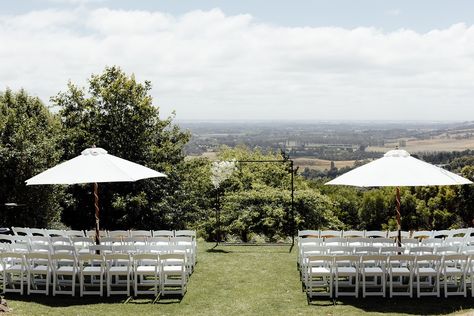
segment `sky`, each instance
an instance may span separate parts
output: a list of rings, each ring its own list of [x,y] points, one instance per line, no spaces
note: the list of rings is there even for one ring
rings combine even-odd
[[[91,75],[101,73],[106,66],[117,65],[140,81],[151,80],[154,103],[165,117],[175,111],[177,120],[394,120],[405,121],[428,120],[474,120],[474,0],[439,0],[367,0],[297,1],[269,0],[159,0],[20,0],[15,1],[0,1],[0,90],[23,88],[49,105],[49,98],[66,89],[68,80],[83,87]]]

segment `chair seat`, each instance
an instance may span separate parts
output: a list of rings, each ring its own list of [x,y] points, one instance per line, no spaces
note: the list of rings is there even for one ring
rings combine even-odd
[[[408,268],[404,267],[395,267],[397,268],[392,268],[392,274],[399,275],[410,275],[411,273],[411,272]]]
[[[382,268],[378,267],[367,267],[363,268],[363,270],[366,275],[383,275],[383,271]]]
[[[101,267],[97,266],[88,266],[83,268],[82,273],[89,274],[101,274],[102,272],[102,271]]]
[[[311,274],[320,275],[330,275],[331,273],[330,269],[329,268],[321,267],[312,267],[310,271]]]
[[[40,265],[38,266],[37,266],[30,270],[31,271],[35,273],[42,273],[40,272],[47,273],[49,271],[49,267],[45,265]]]
[[[129,273],[129,271],[128,267],[124,266],[112,266],[114,267],[109,267],[111,268],[107,271],[110,273],[117,274],[125,274]]]
[[[182,267],[180,266],[164,266],[163,268],[163,272],[166,273],[183,273],[184,271]]]
[[[138,271],[136,272],[153,272],[153,274],[156,270],[157,269],[153,266],[138,266],[136,270]]]
[[[70,266],[60,266],[56,271],[60,274],[68,274],[72,275],[76,272],[75,271],[74,267]]]
[[[461,269],[453,267],[446,267],[445,271],[443,271],[443,275],[460,275],[464,273]]]
[[[24,271],[25,270],[22,265],[20,265],[16,264],[11,266],[7,268],[6,267],[6,271],[11,273],[20,272]]]
[[[420,275],[437,275],[438,273],[435,269],[428,267],[421,267],[423,268],[419,268],[417,274]]]
[[[357,273],[357,272],[356,268],[352,267],[339,267],[337,268],[336,269],[336,273],[339,275],[356,275]]]

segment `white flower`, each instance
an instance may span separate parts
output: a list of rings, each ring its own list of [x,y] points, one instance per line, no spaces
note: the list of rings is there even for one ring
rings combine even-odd
[[[211,168],[211,181],[213,185],[216,189],[220,187],[221,183],[228,179],[236,169],[236,160],[234,159],[230,161],[216,161],[212,163]]]

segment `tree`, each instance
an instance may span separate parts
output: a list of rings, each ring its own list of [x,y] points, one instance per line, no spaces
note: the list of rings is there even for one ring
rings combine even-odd
[[[23,90],[16,92],[7,89],[4,93],[0,93],[0,171],[0,204],[3,220],[2,225],[11,226],[45,227],[58,225],[60,218],[60,208],[58,201],[64,199],[62,188],[50,186],[25,186],[25,180],[58,163],[61,153],[57,145],[60,139],[58,118],[52,114],[48,110],[38,98],[30,96]],[[10,208],[4,203],[16,203],[18,207]]]
[[[58,93],[52,100],[53,104],[61,109],[59,113],[63,124],[62,129],[64,136],[62,143],[64,150],[63,159],[69,159],[79,154],[83,149],[93,146],[102,147],[112,154],[152,168],[168,175],[168,178],[143,180],[135,183],[109,183],[100,186],[101,212],[101,222],[104,228],[111,229],[128,228],[140,228],[149,229],[161,227],[166,228],[184,226],[179,216],[183,213],[182,205],[187,192],[183,191],[182,180],[185,174],[182,167],[184,163],[183,147],[189,139],[189,134],[180,130],[172,121],[172,116],[161,120],[158,107],[154,106],[150,93],[151,84],[148,80],[143,83],[137,82],[133,75],[128,76],[118,67],[106,67],[102,74],[90,76],[87,89],[69,83],[67,91]],[[77,185],[67,188],[74,198],[64,204],[63,221],[75,228],[85,228],[93,226],[91,186],[87,185],[81,186]]]

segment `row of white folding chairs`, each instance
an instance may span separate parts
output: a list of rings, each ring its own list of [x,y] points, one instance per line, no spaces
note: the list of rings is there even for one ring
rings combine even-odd
[[[186,271],[186,256],[182,254],[175,254],[140,253],[132,254],[116,253],[96,254],[84,253],[77,256],[69,253],[59,253],[53,254],[36,252],[20,253],[6,252],[0,254],[3,282],[3,293],[9,292],[24,293],[24,282],[27,287],[27,294],[34,293],[42,293],[49,296],[49,286],[52,282],[53,296],[57,294],[68,294],[75,295],[77,285],[79,285],[81,297],[88,294],[103,295],[103,286],[107,287],[107,296],[114,294],[125,294],[130,296],[132,284],[135,295],[142,294],[179,294],[184,295],[188,280],[188,275]]]
[[[115,230],[111,231],[99,231],[99,237],[174,237],[187,236],[196,238],[196,231],[192,230]],[[66,230],[48,229],[34,228],[16,227],[12,227],[13,235],[34,236],[46,236],[50,237],[54,236],[73,237],[96,237],[96,230]]]
[[[308,244],[303,244],[299,251],[298,266],[303,270],[308,257],[312,255],[366,255],[370,254],[374,255],[379,254],[389,255],[400,254],[412,254],[416,255],[429,254],[437,254],[441,255],[452,254],[474,254],[474,245],[468,246],[458,246],[454,245],[444,246],[422,246],[408,247],[386,246],[341,246],[335,245],[331,246]]]
[[[316,255],[308,257],[308,263],[303,274],[303,284],[309,297],[320,296],[327,296],[332,297],[334,287],[336,297],[344,295],[359,297],[359,283],[361,283],[363,297],[376,295],[385,297],[388,286],[390,297],[401,295],[413,297],[413,288],[416,287],[417,297],[433,295],[440,297],[440,285],[443,284],[445,297],[456,295],[467,296],[467,285],[471,286],[471,294],[474,298],[474,261],[471,255],[461,254],[439,255],[378,255]]]
[[[298,237],[365,237],[388,238],[394,238],[398,237],[398,231],[388,231],[368,230],[370,231],[362,230],[346,230],[348,231],[340,230],[303,230],[298,232]],[[455,237],[467,237],[474,233],[473,228],[461,228],[463,229],[444,230],[422,231],[401,231],[400,234],[402,238],[437,238],[448,237],[446,238]]]
[[[70,253],[76,255],[86,253],[95,253],[97,250],[105,253],[127,253],[131,254],[136,253],[150,252],[157,253],[184,253],[187,258],[186,264],[188,272],[191,273],[194,271],[194,267],[196,263],[196,255],[195,248],[189,243],[176,243],[134,244],[106,244],[96,245],[88,239],[85,243],[82,239],[79,243],[69,244],[65,244],[19,243],[0,243],[0,252],[11,252],[20,253],[37,252],[54,254],[57,253]],[[81,237],[87,239],[87,237]]]

